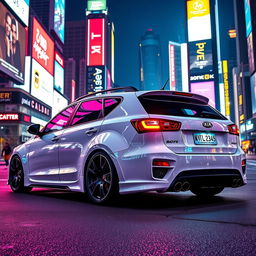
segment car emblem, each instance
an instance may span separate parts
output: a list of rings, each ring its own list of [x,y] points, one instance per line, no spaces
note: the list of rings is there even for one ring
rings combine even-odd
[[[202,125],[206,128],[210,128],[214,125],[210,122],[203,122]]]

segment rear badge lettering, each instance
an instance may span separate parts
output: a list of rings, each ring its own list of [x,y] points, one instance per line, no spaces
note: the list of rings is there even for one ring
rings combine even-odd
[[[177,145],[178,141],[179,140],[167,140],[166,143],[176,143]]]

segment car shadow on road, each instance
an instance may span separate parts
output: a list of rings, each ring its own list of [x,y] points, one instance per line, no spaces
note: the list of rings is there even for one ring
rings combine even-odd
[[[147,210],[162,209],[162,210],[166,209],[181,210],[185,208],[188,209],[209,207],[210,206],[226,206],[234,204],[241,204],[246,203],[246,200],[238,199],[234,196],[235,197],[226,196],[225,193],[209,198],[202,198],[195,196],[190,192],[180,193],[165,193],[147,192],[149,193],[144,193],[128,195],[124,195],[120,196],[114,201],[108,204],[103,206],[99,206],[95,205],[93,206],[100,207],[109,207],[113,208]],[[58,199],[73,202],[77,202],[82,203],[86,206],[92,206],[92,205],[83,193],[70,192],[51,189],[35,189],[28,195],[33,196],[39,196],[46,197],[54,199]]]

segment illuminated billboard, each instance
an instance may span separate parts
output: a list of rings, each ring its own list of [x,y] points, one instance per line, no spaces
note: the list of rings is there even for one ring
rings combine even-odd
[[[31,95],[42,101],[50,106],[52,106],[53,100],[53,76],[44,69],[36,60],[32,59],[32,63],[31,84]]]
[[[200,41],[192,42],[189,43],[190,63],[190,74],[191,76],[195,75],[206,74],[212,74],[213,70],[212,44],[211,40],[204,40]]]
[[[176,78],[175,61],[175,46],[171,44],[169,44],[169,78],[170,86],[170,90],[176,90]]]
[[[249,35],[252,31],[252,22],[251,13],[250,0],[244,0],[245,11],[246,27],[246,36],[248,37]]]
[[[228,62],[227,60],[223,60],[222,63],[223,77],[224,87],[224,91],[225,107],[225,114],[226,116],[230,116],[230,101],[229,88],[229,84],[228,67]]]
[[[87,67],[87,83],[86,81],[87,87],[87,93],[91,93],[106,89],[106,70],[105,66],[96,66],[92,67]]]
[[[256,72],[251,78],[251,91],[252,107],[252,112],[254,117],[256,117]]]
[[[28,26],[29,14],[29,0],[4,0],[14,12],[25,25]]]
[[[32,46],[32,57],[52,75],[53,75],[54,71],[54,43],[50,37],[45,31],[36,19],[37,18],[33,18],[33,25]]]
[[[211,39],[212,36],[211,31],[211,27],[210,6],[210,1],[208,0],[187,0],[187,8],[188,30],[188,41],[190,42],[208,39]]]
[[[24,83],[25,56],[26,38],[26,33],[25,29],[17,20],[7,9],[1,2],[0,4],[0,70],[11,78],[18,83]]]
[[[30,92],[30,75],[31,61],[31,57],[29,56],[25,56],[25,74],[24,83],[19,85],[18,84],[14,84],[14,87],[17,88],[23,89],[25,91]]]
[[[54,81],[54,89],[58,91],[63,94],[64,94],[64,70],[62,66],[56,61],[55,60],[55,64]]]
[[[60,112],[62,110],[68,105],[68,100],[63,96],[61,94],[54,90],[53,95],[53,101],[52,112],[52,116],[54,116]]]
[[[64,94],[64,60],[56,51],[55,53],[54,70],[54,89],[58,91],[63,94]]]
[[[249,66],[249,71],[251,75],[255,70],[255,60],[254,49],[253,38],[253,34],[252,31],[247,39],[248,52]]]
[[[99,18],[101,19],[88,19],[87,22],[87,52],[87,66],[98,66],[105,65],[105,57],[106,39],[105,34],[106,26],[106,22],[104,18]]]
[[[106,0],[88,0],[87,10],[90,11],[99,11],[106,10],[107,6],[106,5]]]
[[[190,86],[190,91],[193,93],[195,93],[206,97],[209,98],[209,105],[215,107],[215,94],[214,85],[214,81],[207,81],[209,82],[191,83]]]
[[[65,20],[65,0],[54,0],[54,30],[62,42],[64,43],[64,38]]]

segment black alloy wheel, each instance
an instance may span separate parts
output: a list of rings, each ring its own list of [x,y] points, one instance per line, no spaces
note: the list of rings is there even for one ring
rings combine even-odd
[[[86,167],[85,172],[85,190],[90,200],[95,203],[100,204],[104,204],[111,201],[113,199],[118,195],[118,180],[115,167],[112,161],[108,155],[104,152],[97,152],[92,155]]]
[[[191,192],[196,195],[200,197],[213,197],[213,196],[218,194],[222,192],[224,189],[225,188],[221,186],[219,187],[203,187],[191,188]]]
[[[33,189],[30,187],[25,187],[24,184],[24,174],[22,164],[20,159],[18,156],[14,156],[11,160],[10,164],[10,168],[9,183],[12,190],[12,191],[18,193],[29,192]]]

